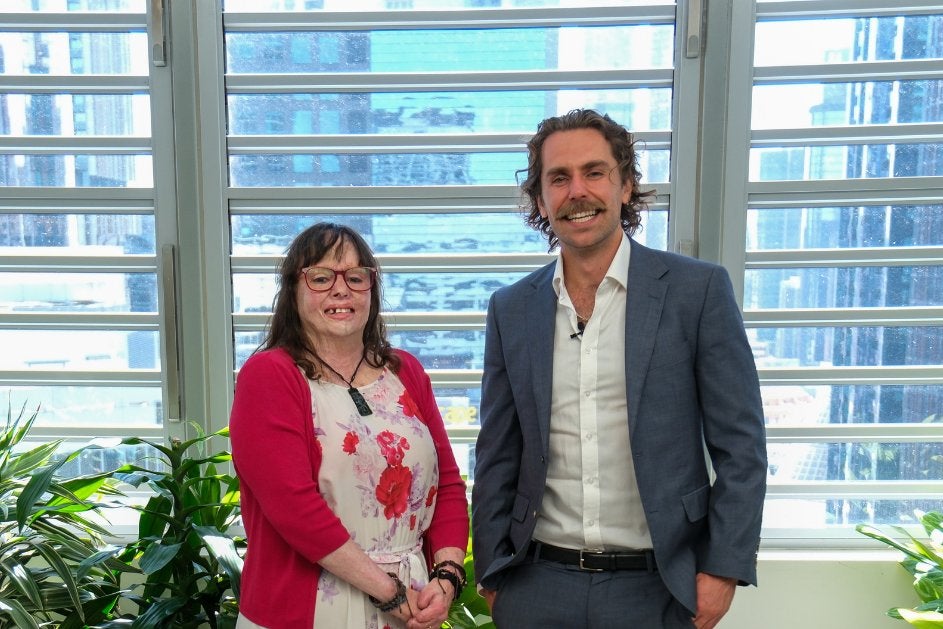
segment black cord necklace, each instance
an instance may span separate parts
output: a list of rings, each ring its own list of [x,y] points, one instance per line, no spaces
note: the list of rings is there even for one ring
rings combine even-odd
[[[355,379],[358,372],[365,359],[366,352],[364,352],[349,381],[341,375],[341,374],[322,359],[319,359],[321,363],[336,375],[349,387],[348,392],[358,411],[361,416],[367,416],[372,414],[372,410],[361,393],[352,383]]]

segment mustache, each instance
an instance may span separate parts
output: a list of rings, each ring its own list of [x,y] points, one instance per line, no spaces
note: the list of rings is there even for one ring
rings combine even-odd
[[[600,208],[597,204],[587,201],[573,201],[560,207],[558,214],[558,218],[565,218],[572,215],[583,212],[595,211]]]

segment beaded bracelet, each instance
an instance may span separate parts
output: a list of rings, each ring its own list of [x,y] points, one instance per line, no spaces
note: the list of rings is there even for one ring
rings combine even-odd
[[[429,575],[429,579],[443,579],[449,582],[453,585],[453,600],[457,600],[460,596],[467,584],[466,572],[463,566],[451,560],[444,560],[434,565]],[[454,568],[454,570],[447,569]]]
[[[464,566],[452,560],[444,560],[435,564],[432,571],[437,571],[446,567],[447,566],[455,569],[453,574],[458,576],[463,589],[467,584],[467,575]]]
[[[445,568],[439,568],[433,570],[430,574],[430,580],[435,579],[440,579],[445,580],[451,583],[453,587],[453,600],[457,600],[461,595],[463,588],[459,576],[452,571]]]
[[[378,609],[382,612],[389,612],[396,609],[407,601],[407,591],[404,584],[395,572],[386,573],[392,578],[396,586],[396,592],[393,597],[388,601],[382,602],[370,595],[369,597],[370,602]]]

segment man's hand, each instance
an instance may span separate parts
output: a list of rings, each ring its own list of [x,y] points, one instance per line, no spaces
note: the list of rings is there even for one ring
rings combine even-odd
[[[481,595],[486,601],[488,605],[489,611],[493,611],[493,607],[497,591],[481,588]]]
[[[704,573],[698,573],[696,577],[697,603],[697,614],[694,619],[695,629],[713,629],[719,622],[729,609],[734,596],[737,584],[737,579],[720,577]]]

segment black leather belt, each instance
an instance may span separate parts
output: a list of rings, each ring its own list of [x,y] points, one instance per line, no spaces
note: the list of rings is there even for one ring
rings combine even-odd
[[[608,552],[591,550],[578,550],[559,547],[539,542],[533,540],[527,551],[527,556],[537,559],[543,559],[554,562],[577,567],[581,570],[597,572],[619,570],[646,570],[652,572],[657,568],[652,550]]]

